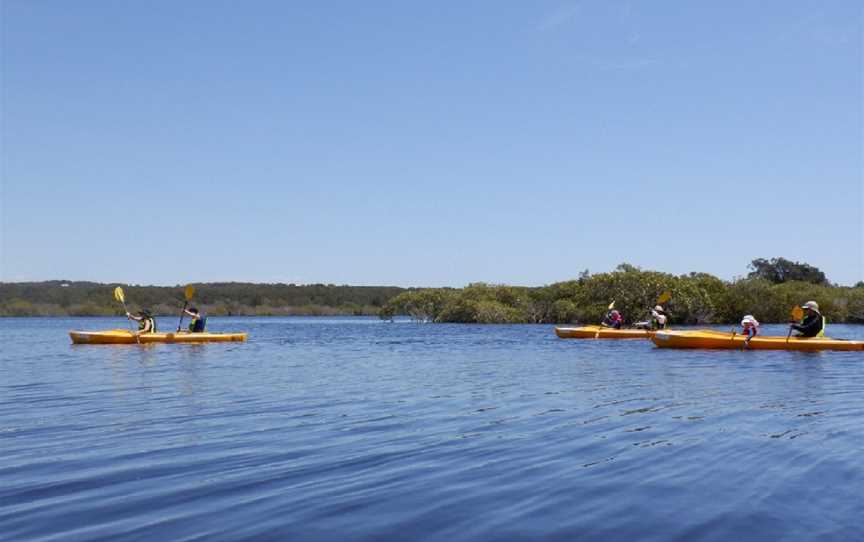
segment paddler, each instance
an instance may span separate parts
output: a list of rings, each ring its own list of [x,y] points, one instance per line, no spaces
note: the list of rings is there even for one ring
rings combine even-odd
[[[665,311],[661,305],[656,305],[651,311],[651,329],[665,329],[668,321],[668,317]]]
[[[138,334],[151,333],[156,333],[156,322],[150,311],[147,309],[142,309],[137,315],[133,315],[128,312],[126,314],[128,319],[133,320],[138,322]]]
[[[188,328],[189,332],[194,333],[200,333],[205,331],[206,323],[206,317],[200,313],[198,309],[194,307],[186,309],[183,311],[192,318]]]
[[[610,327],[616,329],[622,328],[623,318],[619,311],[615,309],[607,311],[606,315],[601,323],[601,326],[606,327]]]
[[[800,307],[804,310],[804,317],[800,323],[794,323],[790,325],[791,329],[799,332],[798,337],[809,337],[824,336],[824,331],[826,323],[824,318],[820,311],[818,304],[814,301],[809,301]]]
[[[745,347],[748,346],[751,339],[758,334],[760,323],[751,315],[745,315],[741,322],[742,330],[741,334],[746,337],[745,340]]]

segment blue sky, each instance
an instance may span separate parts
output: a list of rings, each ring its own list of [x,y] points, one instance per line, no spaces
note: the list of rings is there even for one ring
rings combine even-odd
[[[2,188],[0,281],[67,279],[162,284],[223,280],[274,282],[459,286],[476,281],[536,285],[574,278],[581,270],[606,271],[623,262],[674,273],[706,271],[727,279],[746,274],[749,260],[779,256],[816,265],[841,284],[864,280],[863,10],[859,2],[617,2],[613,1],[321,2],[151,2],[2,0]]]

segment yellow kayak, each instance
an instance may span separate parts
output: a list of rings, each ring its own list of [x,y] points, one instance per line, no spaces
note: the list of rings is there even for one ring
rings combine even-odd
[[[655,332],[641,329],[616,329],[595,325],[589,326],[575,327],[555,327],[555,333],[560,338],[585,339],[641,339],[650,338]]]
[[[75,344],[137,344],[160,343],[194,343],[217,342],[245,341],[248,333],[211,333],[207,332],[197,333],[184,332],[154,333],[146,333],[137,335],[127,329],[116,329],[112,330],[88,332],[84,331],[70,331],[71,340]]]
[[[743,349],[745,337],[739,334],[709,330],[677,331],[667,331],[657,331],[652,338],[656,346],[663,348],[675,348],[684,349],[689,348],[712,349]],[[847,351],[864,351],[864,341],[854,341],[821,337],[805,338],[778,336],[757,336],[749,341],[748,349],[757,350],[785,350],[808,351],[836,350]]]

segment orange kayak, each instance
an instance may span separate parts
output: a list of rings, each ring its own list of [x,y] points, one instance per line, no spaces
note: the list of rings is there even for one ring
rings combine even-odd
[[[745,337],[739,334],[709,330],[675,331],[665,330],[656,332],[652,338],[653,342],[659,347],[664,348],[690,349],[694,348],[705,349],[743,349]],[[812,351],[834,350],[845,351],[864,351],[864,341],[856,341],[821,337],[805,338],[778,336],[757,336],[749,341],[748,349],[757,350],[779,350]]]
[[[74,344],[138,344],[161,343],[195,343],[218,342],[245,341],[248,333],[211,333],[207,332],[199,333],[182,332],[156,333],[146,333],[138,335],[127,329],[116,329],[112,330],[91,332],[81,331],[70,331],[70,338]]]
[[[650,338],[654,331],[639,329],[617,329],[605,327],[597,325],[574,327],[555,327],[555,333],[560,338],[585,339],[643,339]]]

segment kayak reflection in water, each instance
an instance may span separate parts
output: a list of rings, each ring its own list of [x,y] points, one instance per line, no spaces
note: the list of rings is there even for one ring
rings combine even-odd
[[[189,315],[192,319],[188,327],[188,331],[192,333],[201,333],[205,331],[206,323],[206,316],[200,313],[198,309],[194,307],[184,310],[185,314]]]
[[[799,323],[794,323],[790,325],[791,329],[799,332],[798,337],[809,337],[824,336],[824,332],[826,325],[825,317],[821,313],[818,304],[814,301],[809,301],[800,307],[805,311],[803,320]]]
[[[741,334],[745,336],[744,347],[748,347],[751,339],[758,334],[760,323],[751,315],[745,315],[741,322],[742,330]]]
[[[151,333],[156,333],[156,322],[150,311],[147,309],[143,309],[136,314],[138,315],[133,315],[128,312],[126,314],[127,318],[138,322],[138,334]]]
[[[622,316],[618,310],[613,309],[607,312],[604,318],[601,322],[601,326],[606,327],[610,327],[616,329],[620,329],[622,326],[623,320]]]

